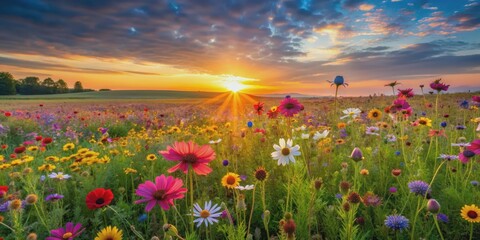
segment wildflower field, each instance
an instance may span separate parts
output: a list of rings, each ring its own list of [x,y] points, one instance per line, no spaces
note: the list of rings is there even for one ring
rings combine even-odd
[[[46,239],[50,240],[75,239],[115,240],[122,239],[424,239],[480,239],[480,135],[480,96],[472,93],[449,94],[440,81],[430,84],[434,94],[414,95],[412,89],[398,90],[394,96],[343,98],[257,98],[239,93],[231,93],[239,101],[232,107],[208,99],[194,104],[188,101],[136,100],[113,101],[107,100],[1,100],[0,106],[0,239]]]

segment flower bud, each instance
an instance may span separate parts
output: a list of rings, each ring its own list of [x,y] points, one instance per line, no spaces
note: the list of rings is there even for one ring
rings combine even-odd
[[[364,159],[363,154],[361,150],[359,148],[355,147],[352,152],[350,158],[356,162],[358,162]]]
[[[434,199],[429,199],[429,201],[427,203],[427,211],[431,212],[431,213],[435,214],[439,213],[440,209],[440,204]]]

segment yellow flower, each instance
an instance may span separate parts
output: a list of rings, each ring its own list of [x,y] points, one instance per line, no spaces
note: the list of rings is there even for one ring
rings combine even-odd
[[[108,226],[106,227],[98,233],[97,232],[97,237],[93,240],[122,240],[122,230],[120,230],[114,226]]]
[[[138,172],[136,171],[138,170],[136,170],[132,168],[128,168],[124,169],[125,174],[127,174],[127,175],[131,173],[133,174]]]
[[[45,158],[46,161],[50,161],[57,162],[59,161],[59,158],[55,156],[49,156]]]
[[[346,123],[340,122],[338,124],[337,122],[337,126],[340,130],[341,129],[346,127]]]
[[[38,149],[38,146],[30,146],[30,148],[29,146],[27,150],[30,151],[35,152],[33,151],[38,151],[39,147]]]
[[[158,159],[157,158],[155,154],[150,154],[146,156],[146,160],[150,161],[154,161]]]
[[[471,223],[480,223],[480,210],[476,205],[472,204],[473,205],[464,205],[461,210],[461,217],[467,221]]]
[[[238,174],[234,173],[228,172],[222,179],[221,181],[223,186],[228,188],[232,189],[238,186],[241,180]]]
[[[369,175],[369,170],[367,169],[361,169],[360,172],[361,175]]]
[[[67,151],[72,150],[76,147],[75,146],[73,143],[68,143],[63,146],[63,151]]]
[[[0,155],[0,161],[4,161],[5,159],[3,155]]]
[[[368,117],[369,119],[379,121],[382,117],[382,112],[380,110],[373,108],[375,109],[373,109],[368,113]]]
[[[49,164],[44,164],[39,167],[38,168],[39,171],[44,171],[49,172],[55,169],[56,167],[55,165]]]
[[[0,166],[0,170],[6,169],[12,166],[10,165],[12,164],[1,164]]]
[[[417,121],[418,124],[421,125],[427,126],[430,127],[432,126],[432,120],[428,119],[430,118],[420,117]]]

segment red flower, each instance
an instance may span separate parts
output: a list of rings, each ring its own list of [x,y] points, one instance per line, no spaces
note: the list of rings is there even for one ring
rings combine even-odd
[[[6,144],[2,144],[1,147],[3,149],[7,149],[8,147],[8,145]]]
[[[9,188],[8,186],[0,186],[0,198],[3,198],[7,192],[8,192]]]
[[[41,136],[36,136],[35,139],[36,141],[40,141],[44,138]]]
[[[26,148],[24,146],[20,146],[16,148],[15,147],[14,151],[16,154],[20,154],[26,151]]]
[[[7,117],[10,117],[12,115],[11,112],[6,112],[3,114]]]
[[[263,113],[264,109],[264,103],[260,102],[257,103],[253,105],[255,110],[259,116],[260,115]]]
[[[42,144],[44,144],[44,145],[52,143],[53,139],[49,137],[47,137],[42,140]]]
[[[101,208],[110,204],[114,197],[113,193],[110,189],[98,188],[94,190],[93,190],[87,194],[86,199],[86,204],[88,208],[92,210],[96,209]]]

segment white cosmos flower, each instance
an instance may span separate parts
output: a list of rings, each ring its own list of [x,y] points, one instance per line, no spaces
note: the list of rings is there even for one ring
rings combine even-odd
[[[309,139],[310,135],[311,134],[306,133],[302,133],[301,136],[302,139]]]
[[[293,141],[289,138],[286,142],[284,138],[280,138],[279,141],[279,145],[275,144],[273,146],[276,151],[272,152],[271,155],[273,159],[278,160],[278,165],[282,165],[284,166],[288,164],[290,162],[295,162],[295,160],[294,156],[298,156],[302,153],[299,151],[300,147],[299,145],[291,146],[293,145]]]
[[[212,201],[206,201],[203,209],[200,207],[198,203],[194,203],[194,217],[198,217],[192,222],[198,224],[195,226],[200,227],[203,222],[207,228],[209,224],[217,223],[218,219],[221,215],[222,211],[221,212],[221,207],[216,204],[215,203],[212,207]]]
[[[247,185],[245,186],[240,186],[234,187],[237,189],[242,191],[247,190],[252,190],[254,189],[254,185]]]
[[[350,117],[353,119],[359,116],[361,112],[362,111],[358,108],[347,108],[347,109],[342,111],[345,115],[339,118],[342,119]]]
[[[317,141],[320,139],[326,138],[329,133],[329,131],[327,130],[325,130],[321,133],[317,131],[317,133],[316,131],[313,137],[314,140]]]

